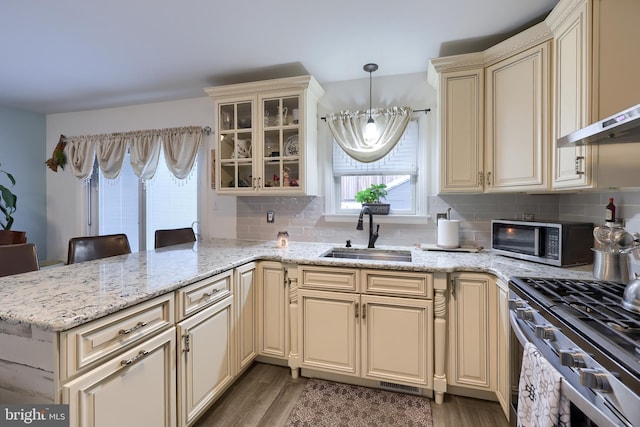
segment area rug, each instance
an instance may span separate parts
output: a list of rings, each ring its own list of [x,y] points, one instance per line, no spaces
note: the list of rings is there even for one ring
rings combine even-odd
[[[430,400],[424,397],[401,393],[333,382],[316,379],[310,379],[306,384],[302,393],[291,412],[285,425],[289,427],[296,427],[347,426],[351,427],[390,426],[416,426],[433,427]]]

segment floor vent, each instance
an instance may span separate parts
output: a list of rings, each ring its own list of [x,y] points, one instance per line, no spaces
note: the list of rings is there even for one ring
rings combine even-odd
[[[385,389],[390,391],[401,392],[409,394],[417,395],[421,395],[421,389],[417,387],[410,386],[381,381],[379,384],[380,388]]]

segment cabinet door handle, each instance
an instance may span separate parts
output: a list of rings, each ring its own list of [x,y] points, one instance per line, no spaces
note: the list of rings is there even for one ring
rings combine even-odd
[[[190,338],[188,334],[186,334],[182,336],[184,339],[184,345],[183,352],[189,352],[190,350]]]
[[[456,297],[456,283],[455,279],[451,279],[451,293],[453,298],[455,299]]]
[[[257,189],[260,189],[261,187],[261,177],[257,177]]]
[[[122,360],[121,363],[121,367],[130,366],[135,363],[136,363],[145,357],[149,354],[149,351],[144,350],[140,350],[138,354],[129,359]]]
[[[358,319],[359,315],[359,303],[356,302],[355,305],[355,318]]]
[[[483,186],[484,182],[484,175],[482,171],[479,171],[479,185],[482,186]]]
[[[491,172],[487,172],[487,185],[490,186],[492,185],[491,180]]]
[[[584,156],[577,156],[575,160],[575,174],[580,175],[585,173],[584,170],[581,170],[581,160],[584,160]]]
[[[284,276],[283,285],[286,289],[287,285],[290,285],[291,281],[291,280],[288,273],[288,269],[284,269]]]
[[[364,302],[362,305],[362,319],[365,320],[366,318],[366,305]]]
[[[140,321],[134,326],[130,328],[126,329],[122,329],[119,331],[119,335],[126,335],[131,333],[147,325],[147,322],[144,322]]]

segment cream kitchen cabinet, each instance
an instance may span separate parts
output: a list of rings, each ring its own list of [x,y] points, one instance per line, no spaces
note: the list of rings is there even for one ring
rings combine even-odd
[[[549,127],[550,59],[550,42],[545,42],[489,66],[485,69],[485,139],[486,191],[491,192],[518,191],[543,191],[549,189],[548,166],[550,128]]]
[[[440,94],[441,163],[440,192],[445,193],[452,193],[461,192],[465,193],[482,192],[484,187],[484,116],[483,111],[484,89],[484,71],[482,67],[476,66],[466,70],[443,72],[440,77]]]
[[[206,92],[214,99],[216,118],[215,178],[216,190],[219,194],[242,195],[317,195],[319,186],[317,160],[317,104],[324,91],[311,75],[207,88]]]
[[[176,425],[176,382],[175,359],[176,355],[175,328],[173,327],[105,362],[96,368],[76,378],[63,386],[63,402],[70,405],[70,426],[86,427],[99,426],[147,426],[151,427]]]
[[[549,123],[550,45],[546,40],[551,36],[543,23],[483,52],[432,59],[429,78],[431,85],[437,89],[440,103],[439,116],[440,151],[441,160],[440,193],[470,193],[527,191],[534,192],[548,190]]]
[[[496,347],[496,381],[496,396],[508,421],[510,417],[510,401],[511,397],[510,380],[510,334],[509,303],[508,283],[497,278],[495,290],[497,322]]]
[[[577,189],[637,186],[638,174],[620,172],[626,170],[635,170],[632,162],[638,149],[638,144],[617,144],[594,146],[557,147],[554,141],[565,135],[636,104],[640,98],[640,83],[637,78],[640,71],[640,57],[630,53],[635,51],[636,27],[635,20],[640,14],[640,3],[634,0],[582,0],[578,1],[561,1],[546,19],[554,35],[553,86],[553,187],[557,189]]]
[[[336,269],[317,267],[301,267],[299,273],[302,288],[298,291],[299,311],[301,367],[331,373],[377,381],[387,381],[398,384],[429,389],[433,389],[433,277],[429,274],[398,272],[382,272],[374,270]],[[392,283],[396,283],[400,297],[395,297]],[[372,296],[366,292],[382,294]]]
[[[235,289],[234,294],[235,312],[235,316],[236,360],[235,374],[236,376],[249,367],[257,355],[257,326],[258,300],[256,278],[256,263],[251,262],[235,269]]]
[[[289,354],[289,346],[288,285],[285,279],[285,269],[281,263],[269,261],[263,261],[258,263],[257,269],[258,277],[258,352],[261,355],[285,360]]]
[[[176,426],[176,340],[174,322],[174,294],[168,294],[60,333],[60,378],[62,402],[70,405],[70,426],[116,425]]]
[[[190,306],[192,314],[185,317],[177,324],[177,334],[178,338],[177,351],[178,402],[178,418],[180,426],[192,425],[196,420],[234,380],[235,376],[234,352],[233,347],[234,340],[233,297],[230,293],[233,289],[233,270],[229,271],[198,282],[178,291],[179,301],[189,300],[194,302]]]
[[[450,385],[490,392],[496,392],[496,375],[497,363],[495,350],[497,337],[496,318],[495,278],[486,274],[466,273],[454,273],[450,275],[451,295],[449,306],[449,368],[447,377]]]

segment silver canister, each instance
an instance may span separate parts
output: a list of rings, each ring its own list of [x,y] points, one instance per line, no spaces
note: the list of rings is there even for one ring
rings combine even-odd
[[[600,280],[626,284],[632,279],[629,268],[630,260],[630,253],[626,252],[593,249],[594,254],[593,273],[595,279]]]

